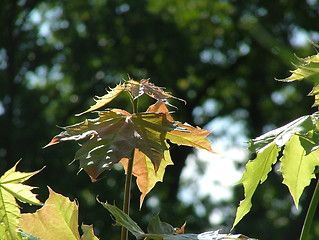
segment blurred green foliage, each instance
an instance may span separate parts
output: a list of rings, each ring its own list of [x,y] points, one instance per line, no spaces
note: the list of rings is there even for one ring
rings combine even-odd
[[[319,20],[318,1],[301,2],[296,0],[269,1],[191,0],[136,0],[132,1],[112,0],[43,1],[35,0],[2,0],[0,4],[0,123],[2,135],[0,139],[0,172],[4,172],[22,157],[21,170],[33,171],[46,165],[45,169],[32,180],[32,184],[40,187],[38,192],[43,200],[47,197],[47,184],[58,193],[79,199],[81,220],[86,224],[94,224],[97,235],[104,239],[117,239],[119,228],[110,227],[112,220],[95,200],[97,194],[100,200],[121,205],[122,194],[118,191],[124,187],[123,170],[108,171],[100,182],[92,183],[82,171],[76,177],[77,163],[69,165],[77,148],[76,144],[69,143],[44,150],[40,149],[59,131],[54,125],[65,126],[79,121],[74,115],[92,105],[92,96],[103,95],[107,86],[112,87],[128,75],[137,80],[150,77],[157,86],[164,86],[176,96],[187,100],[187,106],[178,103],[179,111],[173,116],[176,120],[204,126],[217,117],[228,116],[237,121],[245,121],[247,137],[256,137],[269,128],[282,125],[302,115],[311,113],[312,99],[304,97],[310,90],[310,86],[298,83],[289,85],[274,81],[273,77],[286,78],[295,59],[294,54],[303,57],[314,53],[312,45],[303,40],[308,37],[315,42],[319,41],[318,24]],[[192,151],[188,148],[172,147],[172,158],[176,165],[169,167],[162,184],[156,186],[142,210],[138,211],[138,190],[133,188],[132,219],[139,219],[145,227],[149,219],[159,211],[162,219],[180,227],[187,220],[187,232],[195,232],[221,228],[228,230],[232,224],[238,202],[243,198],[241,186],[234,189],[234,202],[212,202],[208,197],[197,201],[206,208],[202,214],[195,213],[196,205],[183,204],[177,197],[180,173],[185,165],[185,159]],[[287,189],[282,185],[280,176],[272,173],[267,182],[258,189],[253,200],[253,209],[236,228],[236,232],[263,239],[295,239],[300,232],[306,208],[295,211]],[[225,217],[220,226],[211,226],[208,219],[213,209],[222,211]],[[307,206],[313,186],[309,186],[301,200],[301,205]],[[113,104],[124,109],[129,105],[125,96]],[[213,99],[216,109],[204,109],[205,103]],[[216,128],[213,135],[212,142],[221,135]],[[319,236],[317,223],[314,227],[314,239]]]

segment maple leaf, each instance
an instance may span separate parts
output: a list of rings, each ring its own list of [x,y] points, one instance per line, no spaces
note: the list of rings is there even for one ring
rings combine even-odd
[[[166,166],[172,164],[168,150],[169,146],[167,140],[180,145],[185,145],[207,150],[213,152],[211,148],[210,143],[206,138],[210,132],[202,129],[178,122],[173,120],[163,102],[157,102],[147,110],[151,112],[131,114],[123,110],[113,109],[98,112],[99,117],[95,119],[89,120],[73,125],[64,128],[65,131],[54,137],[48,146],[65,141],[73,140],[77,141],[87,139],[78,151],[74,157],[80,161],[80,168],[85,170],[94,182],[100,174],[122,160],[122,163],[126,169],[127,158],[129,160],[134,150],[135,161],[133,167],[133,175],[137,176],[137,183],[141,192],[141,205],[145,196],[154,186],[158,181],[162,181]]]
[[[319,149],[312,151],[308,154],[304,147],[304,143],[313,145],[303,138],[294,134],[286,144],[281,161],[281,167],[279,170],[282,172],[284,180],[283,183],[288,186],[290,192],[293,197],[294,202],[296,207],[298,208],[299,200],[300,197],[303,192],[304,188],[310,184],[311,179],[315,177],[314,171],[316,166],[319,166],[319,156],[318,158]]]
[[[184,100],[179,98],[175,97],[169,93],[165,92],[164,91],[165,88],[161,87],[159,87],[149,82],[149,79],[144,79],[139,82],[138,82],[131,79],[130,80],[126,82],[125,89],[130,92],[133,97],[133,99],[137,99],[138,98],[144,94],[146,94],[152,98],[167,105],[177,108],[175,106],[171,105],[168,101],[169,98],[173,98],[182,101],[186,103]]]
[[[291,75],[287,78],[283,79],[276,79],[279,81],[289,82],[296,81],[300,81],[305,79],[313,83],[315,85],[314,86],[311,91],[308,95],[310,96],[314,96],[315,100],[313,106],[319,106],[319,52],[315,55],[304,58],[298,58],[298,59],[301,63],[297,68],[296,70],[291,71]],[[313,43],[315,47],[319,48],[319,46]]]
[[[86,113],[94,111],[104,106],[110,102],[114,99],[120,94],[124,91],[128,92],[132,96],[133,100],[134,100],[140,97],[144,94],[146,94],[152,98],[163,103],[176,108],[175,106],[171,105],[168,101],[169,97],[170,98],[176,99],[187,103],[182,99],[175,97],[169,93],[165,92],[163,87],[159,87],[149,82],[149,79],[144,79],[139,82],[129,79],[122,84],[118,84],[115,88],[111,89],[102,97],[97,96],[94,100],[97,102],[87,110],[79,114],[76,114],[76,117]]]
[[[22,214],[22,218],[21,218],[19,223],[21,228],[25,230],[29,233],[42,239],[51,240],[61,239],[76,240],[99,240],[94,235],[93,231],[92,226],[82,225],[82,228],[84,233],[81,238],[78,229],[78,206],[75,201],[71,202],[68,198],[56,193],[51,189],[49,187],[49,197],[46,201],[43,207],[34,213],[30,213]]]
[[[245,200],[241,201],[236,213],[236,217],[234,222],[233,227],[237,225],[240,220],[249,212],[252,206],[251,200],[256,189],[258,185],[264,182],[267,178],[268,173],[272,170],[272,165],[276,163],[278,154],[280,149],[275,145],[277,144],[273,143],[266,148],[259,152],[257,156],[253,161],[249,161],[246,165],[246,170],[241,179],[237,184],[243,183],[244,188],[244,192]]]
[[[151,160],[144,154],[139,150],[137,149],[135,150],[132,174],[137,177],[136,182],[139,189],[141,193],[140,200],[140,208],[141,208],[145,197],[155,185],[158,181],[162,182],[165,171],[166,166],[173,165],[170,155],[168,150],[164,151],[164,157],[160,164],[160,166],[155,173],[154,167]],[[128,159],[122,159],[121,162],[123,165],[126,172],[128,167]]]
[[[315,167],[319,165],[319,160],[316,156],[319,152],[319,140],[318,136],[319,116],[319,112],[301,117],[281,127],[264,134],[257,138],[251,140],[249,148],[250,151],[257,154],[256,159],[247,163],[245,172],[242,178],[238,183],[242,183],[244,187],[245,199],[240,204],[237,210],[236,216],[233,227],[250,211],[252,205],[251,202],[252,197],[258,185],[264,182],[267,178],[268,173],[271,171],[273,165],[277,162],[279,152],[283,150],[280,160],[281,164],[280,170],[283,176],[283,182],[288,188],[296,206],[298,209],[299,199],[305,187],[309,185],[311,180],[314,176]]]
[[[149,191],[153,188],[158,181],[162,182],[165,171],[166,166],[173,165],[170,155],[168,150],[164,150],[164,156],[156,172],[154,171],[154,167],[152,166],[152,162],[147,156],[137,149],[134,155],[133,175],[137,177],[137,185],[142,194],[140,198],[140,209],[145,197]],[[185,145],[192,146],[208,150],[208,151],[212,152],[210,144],[206,137],[210,132],[201,129],[197,129],[192,127],[188,125],[184,125],[176,121],[176,125],[180,128],[177,131],[173,130],[166,133],[166,138],[175,143],[179,143]],[[170,121],[174,121],[167,108],[165,104],[159,101],[152,105],[148,108],[147,112],[161,113],[166,115],[166,119]],[[123,159],[121,162],[123,165],[126,172],[127,172],[128,163],[128,159]],[[180,134],[180,129],[184,129],[188,131],[184,131]],[[168,149],[168,145],[166,142],[166,147]],[[191,133],[192,135],[188,134]]]
[[[96,96],[96,98],[94,99],[96,103],[87,110],[81,113],[75,115],[78,116],[82,115],[84,114],[98,109],[104,106],[110,102],[114,99],[125,89],[123,85],[121,83],[114,88],[109,91],[103,96],[102,97]]]
[[[15,200],[16,199],[22,202],[37,205],[41,205],[41,202],[36,198],[36,194],[31,192],[35,187],[30,186],[22,184],[24,182],[42,170],[43,169],[33,172],[19,172],[15,170],[19,161],[13,167],[3,174],[0,179],[0,233],[1,239],[17,239],[18,222],[19,224],[20,212],[19,207]]]

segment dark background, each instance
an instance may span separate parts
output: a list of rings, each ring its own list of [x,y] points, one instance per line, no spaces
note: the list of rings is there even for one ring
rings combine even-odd
[[[97,235],[102,239],[119,239],[120,228],[111,226],[112,220],[108,212],[94,199],[98,194],[101,201],[107,200],[121,206],[124,181],[123,171],[114,169],[106,173],[101,181],[92,184],[84,171],[77,175],[78,163],[70,164],[78,147],[76,143],[66,143],[42,150],[52,137],[60,132],[56,125],[65,126],[85,119],[73,115],[84,110],[93,103],[92,97],[105,94],[105,87],[113,87],[129,74],[134,79],[150,78],[156,85],[165,87],[176,96],[186,100],[188,105],[176,102],[180,110],[174,114],[174,119],[203,127],[217,117],[230,117],[235,121],[245,121],[247,140],[261,134],[266,130],[282,125],[298,117],[316,111],[311,108],[313,99],[306,96],[312,87],[304,83],[280,83],[273,79],[287,77],[297,56],[304,57],[317,53],[312,45],[303,39],[319,42],[319,5],[317,0],[302,1],[296,0],[265,1],[251,0],[243,1],[213,0],[136,0],[132,1],[110,0],[75,0],[63,1],[1,0],[0,5],[0,170],[2,174],[22,158],[18,167],[19,171],[35,171],[45,165],[45,169],[28,183],[37,186],[39,197],[43,202],[47,197],[47,185],[57,192],[80,202],[80,223],[93,224]],[[157,200],[155,205],[146,202],[141,211],[138,211],[139,192],[133,187],[132,218],[145,229],[150,217],[160,211],[161,219],[179,227],[187,220],[186,232],[197,232],[220,229],[229,230],[233,222],[237,205],[243,198],[242,186],[234,186],[234,198],[230,201],[214,202],[208,197],[198,200],[205,208],[201,215],[196,213],[196,204],[185,204],[176,196],[180,189],[179,178],[191,149],[186,147],[172,147],[172,158],[176,165],[168,167],[163,183],[158,184],[148,197]],[[265,183],[259,187],[254,197],[252,210],[236,227],[234,232],[262,239],[298,239],[307,207],[313,190],[313,184],[306,189],[302,197],[300,211],[295,212],[287,187],[281,184],[282,177],[274,171]],[[221,225],[213,226],[209,221],[209,216],[214,209],[219,209],[225,214]],[[129,110],[128,98],[124,96],[110,105]],[[202,108],[210,100],[214,100],[218,107],[214,110]],[[211,139],[214,148],[214,140],[229,133],[216,130]],[[319,239],[319,224],[315,221],[313,229],[313,239]],[[201,109],[200,114],[193,109]]]

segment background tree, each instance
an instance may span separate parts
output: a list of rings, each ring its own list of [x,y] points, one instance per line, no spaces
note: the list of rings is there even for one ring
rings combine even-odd
[[[106,173],[101,181],[92,184],[84,173],[75,176],[77,164],[69,165],[77,148],[74,144],[44,150],[40,149],[60,130],[53,127],[57,124],[63,126],[76,122],[75,117],[66,118],[82,111],[92,104],[92,95],[104,95],[106,86],[113,86],[129,74],[133,79],[150,78],[156,85],[165,86],[178,97],[187,100],[187,106],[177,103],[180,110],[175,118],[202,127],[217,118],[230,117],[235,121],[245,121],[246,138],[257,136],[268,129],[281,125],[299,116],[310,113],[308,106],[312,106],[312,99],[302,97],[311,90],[309,86],[296,84],[289,85],[273,81],[273,77],[286,78],[295,54],[302,56],[311,55],[315,50],[304,40],[305,36],[318,43],[318,3],[314,1],[301,2],[296,0],[288,1],[198,1],[194,0],[174,1],[139,0],[133,1],[110,0],[72,1],[13,1],[5,0],[0,3],[0,77],[1,81],[0,96],[0,119],[3,135],[0,141],[1,174],[22,157],[21,167],[32,171],[46,165],[46,169],[34,178],[42,197],[46,197],[45,185],[49,185],[56,191],[80,201],[80,213],[85,223],[93,223],[100,238],[112,238],[111,219],[105,216],[105,211],[94,211],[99,207],[94,196],[99,195],[101,199],[121,204],[121,199],[114,192],[124,184],[120,170]],[[161,210],[161,218],[180,225],[186,220],[190,231],[196,232],[219,227],[210,225],[208,218],[214,208],[225,209],[224,221],[220,225],[230,228],[238,202],[243,198],[241,187],[236,188],[234,202],[212,202],[208,197],[198,201],[206,210],[200,214],[196,214],[196,205],[185,205],[177,196],[181,186],[179,180],[187,157],[192,151],[188,148],[171,148],[175,165],[168,168],[163,184],[158,184],[148,198],[142,212],[137,212],[139,193],[133,194],[133,218],[137,219],[144,215],[144,224],[151,216]],[[254,206],[250,214],[236,227],[235,231],[265,239],[275,236],[279,239],[293,239],[299,233],[304,215],[304,209],[297,212],[293,209],[287,189],[278,183],[282,181],[279,176],[271,176],[269,181],[258,191],[253,199]],[[215,129],[212,140],[229,134]],[[128,99],[123,98],[117,104],[127,105]],[[306,194],[301,203],[309,202]]]

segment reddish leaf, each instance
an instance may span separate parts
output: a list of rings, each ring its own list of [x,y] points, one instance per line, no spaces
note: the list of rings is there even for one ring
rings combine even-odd
[[[148,112],[132,114],[120,109],[111,109],[104,111],[98,111],[99,117],[95,119],[90,119],[80,123],[63,128],[65,131],[54,137],[47,146],[50,146],[64,141],[75,140],[77,141],[86,140],[76,154],[75,159],[80,160],[80,169],[84,169],[89,175],[94,182],[104,170],[111,169],[113,165],[121,161],[125,168],[128,160],[134,151],[134,156],[133,175],[137,176],[137,183],[139,188],[142,193],[141,198],[141,205],[146,195],[154,186],[158,181],[162,181],[166,166],[172,164],[168,149],[169,147],[167,140],[179,145],[185,145],[207,150],[213,153],[209,140],[205,138],[210,132],[205,130],[175,121],[172,117],[165,104],[172,106],[168,101],[169,98],[179,99],[163,91],[164,88],[158,87],[146,80],[142,80],[138,82],[130,79],[123,84],[119,85],[106,95],[98,99],[96,104],[83,113],[89,112],[97,109],[108,103],[124,90],[130,93],[133,99],[136,99],[145,93],[158,101],[146,111]]]
[[[149,82],[149,79],[144,79],[139,82],[132,80],[127,81],[126,86],[126,91],[129,91],[132,95],[134,99],[138,98],[144,94],[146,94],[152,98],[156,99],[156,100],[173,107],[175,107],[168,102],[168,98],[173,98],[182,101],[186,103],[185,101],[179,98],[175,97],[169,93],[165,92],[164,91],[165,88],[161,87],[159,87]]]

